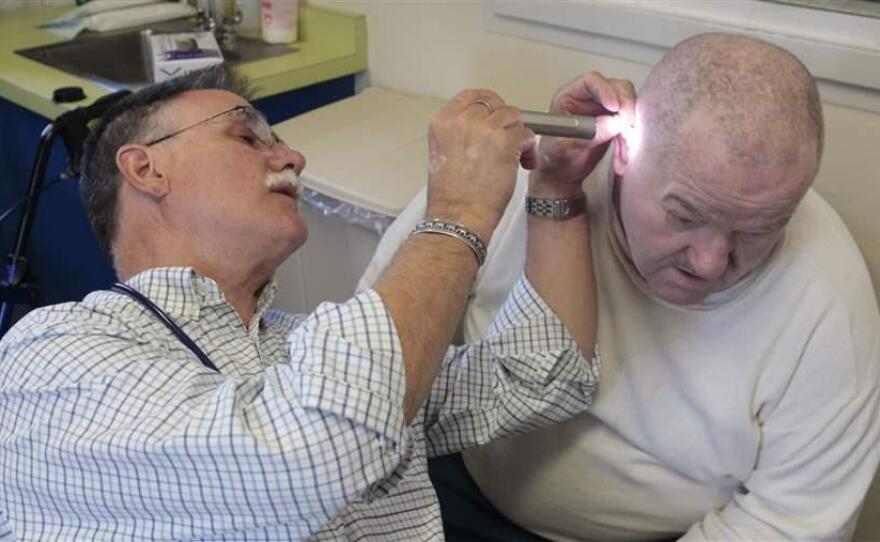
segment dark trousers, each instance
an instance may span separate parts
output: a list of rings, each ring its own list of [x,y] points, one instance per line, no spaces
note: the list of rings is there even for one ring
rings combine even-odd
[[[438,494],[446,539],[450,542],[538,542],[546,540],[516,525],[498,512],[481,492],[466,470],[461,454],[454,454],[429,460],[429,474]]]

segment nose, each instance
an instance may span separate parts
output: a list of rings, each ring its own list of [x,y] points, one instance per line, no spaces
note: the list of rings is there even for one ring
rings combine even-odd
[[[288,148],[282,145],[275,145],[269,150],[270,154],[270,166],[275,171],[280,171],[287,168],[291,168],[295,170],[299,175],[305,167],[306,163],[305,157],[299,152],[293,149]]]
[[[706,231],[700,233],[692,243],[688,252],[688,262],[693,273],[702,279],[711,281],[721,278],[732,264],[733,258],[732,250],[733,246],[731,235],[721,232]]]

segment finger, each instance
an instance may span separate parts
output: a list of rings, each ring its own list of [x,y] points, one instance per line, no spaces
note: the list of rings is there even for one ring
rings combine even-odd
[[[611,142],[606,142],[594,148],[590,153],[583,167],[584,171],[593,172],[596,166],[605,154]]]
[[[538,163],[537,138],[533,132],[523,126],[522,130],[525,130],[520,150],[520,163],[523,168],[527,170],[532,170],[536,168]]]
[[[597,101],[603,108],[609,112],[617,112],[620,108],[620,103],[618,97],[617,90],[611,82],[601,74],[597,72],[591,72],[581,79],[584,88],[594,96],[594,101]]]
[[[473,108],[483,108],[483,116],[487,116],[499,108],[505,106],[504,102],[495,92],[485,89],[470,89],[458,93],[452,103],[452,110],[460,113]],[[479,102],[487,103],[490,106],[483,105]]]
[[[472,103],[476,99],[488,91],[481,89],[465,89],[458,92],[449,104],[453,109],[458,110],[463,109]]]
[[[484,120],[487,126],[496,130],[489,132],[490,137],[510,138],[514,141],[520,141],[520,152],[533,152],[537,144],[536,138],[534,132],[523,125],[522,120],[522,112],[517,108],[510,106],[504,106],[497,110],[489,117]]]
[[[616,93],[611,84],[603,75],[597,72],[590,72],[577,78],[560,88],[555,96],[551,105],[551,110],[564,113],[594,116],[605,112],[616,111],[618,107]]]
[[[461,113],[469,118],[480,119],[486,119],[492,116],[496,112],[497,108],[487,98],[478,98],[470,103]]]
[[[487,120],[490,126],[496,128],[509,128],[518,125],[522,125],[522,114],[519,109],[511,106],[502,106],[495,111]]]
[[[627,123],[634,126],[635,120],[635,115],[636,93],[634,85],[631,81],[622,79],[611,80],[617,91],[620,106],[618,114],[623,115]]]
[[[473,99],[472,96],[472,90],[461,90],[438,112],[438,116],[443,115],[452,115],[456,114],[469,105]]]

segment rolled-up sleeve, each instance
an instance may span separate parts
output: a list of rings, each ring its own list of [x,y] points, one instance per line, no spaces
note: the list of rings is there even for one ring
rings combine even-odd
[[[292,333],[289,342],[292,377],[301,406],[341,417],[373,431],[395,447],[404,439],[404,420],[402,407],[405,393],[405,377],[400,343],[390,315],[378,295],[370,290],[360,294],[351,301],[343,305],[328,303],[322,305]]]
[[[597,353],[590,361],[585,359],[573,337],[528,281],[523,276],[514,288],[484,339],[478,343],[450,349],[421,414],[427,433],[429,454],[434,456],[451,453],[511,434],[524,432],[562,421],[583,412],[589,407],[599,379],[600,361]]]

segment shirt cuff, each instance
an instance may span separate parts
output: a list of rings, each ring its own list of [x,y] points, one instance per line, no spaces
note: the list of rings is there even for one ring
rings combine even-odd
[[[288,341],[291,363],[298,367],[296,375],[297,396],[305,408],[313,408],[340,416],[373,430],[389,439],[396,447],[406,439],[403,408],[406,382],[401,344],[390,314],[376,291],[366,290],[343,304],[323,303],[290,334]]]
[[[598,384],[601,365],[597,343],[591,359],[587,362],[574,338],[556,314],[535,289],[524,274],[516,284],[487,332],[486,339],[491,342],[494,353],[506,359],[505,367],[522,380],[545,386],[555,381],[578,382],[591,391]],[[573,362],[570,356],[577,356],[578,360]]]

